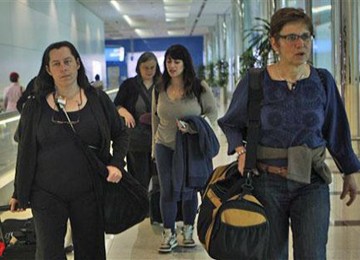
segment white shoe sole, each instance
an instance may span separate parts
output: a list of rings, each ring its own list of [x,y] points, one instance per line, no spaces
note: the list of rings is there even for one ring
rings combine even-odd
[[[172,252],[172,250],[178,246],[178,243],[177,242],[173,244],[169,247],[171,248],[159,248],[158,251],[160,253],[168,253]]]

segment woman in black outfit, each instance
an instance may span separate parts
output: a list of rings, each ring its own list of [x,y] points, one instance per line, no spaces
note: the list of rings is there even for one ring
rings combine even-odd
[[[137,76],[125,80],[120,86],[114,102],[118,109],[119,114],[124,118],[130,137],[129,150],[126,157],[127,162],[128,172],[134,176],[145,188],[148,188],[149,182],[155,168],[151,156],[151,108],[152,90],[160,83],[161,75],[160,69],[155,55],[150,52],[145,52],[138,58],[136,69]]]
[[[70,42],[63,41],[51,44],[44,52],[40,69],[35,82],[35,94],[24,104],[19,125],[19,140],[15,182],[15,189],[13,197],[10,201],[11,210],[15,211],[17,206],[19,211],[31,206],[34,219],[37,240],[36,259],[66,259],[64,248],[64,237],[66,232],[67,220],[70,219],[72,230],[75,259],[106,259],[105,251],[104,230],[100,203],[101,197],[100,176],[92,172],[82,149],[78,142],[74,138],[74,133],[68,120],[71,122],[78,136],[88,145],[94,147],[99,158],[106,166],[108,173],[106,181],[111,182],[119,182],[122,176],[121,170],[123,166],[128,144],[128,136],[114,105],[106,94],[91,87],[85,74],[85,69],[78,52]],[[61,101],[69,117],[67,120],[64,111],[59,111]],[[111,141],[114,155],[109,154]]]

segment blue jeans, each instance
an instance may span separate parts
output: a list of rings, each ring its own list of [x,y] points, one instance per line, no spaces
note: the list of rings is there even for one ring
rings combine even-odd
[[[259,177],[254,177],[255,195],[264,205],[270,224],[270,229],[269,260],[288,260],[288,247],[289,225],[291,226],[293,237],[293,244],[294,260],[300,260],[310,259],[315,260],[326,259],[326,246],[328,238],[329,219],[330,211],[329,186],[316,174],[312,174],[310,184],[305,184],[289,180],[280,176],[266,173],[262,173]]]
[[[160,188],[160,209],[162,217],[163,223],[164,228],[171,229],[174,233],[175,229],[175,224],[177,213],[177,200],[172,198],[167,198],[164,194],[164,188],[168,191],[172,188],[171,177],[171,173],[174,151],[166,146],[159,144],[155,144],[155,150],[156,164],[158,172]],[[195,220],[198,204],[197,193],[194,191],[191,199],[187,200],[182,200],[182,205],[183,223],[189,225],[193,225]]]

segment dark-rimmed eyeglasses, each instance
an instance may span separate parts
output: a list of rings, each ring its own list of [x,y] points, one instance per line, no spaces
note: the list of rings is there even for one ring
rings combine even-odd
[[[296,34],[279,35],[279,37],[286,40],[287,42],[291,43],[296,42],[299,38],[305,42],[309,42],[313,39],[313,35],[312,35],[309,33],[304,33],[300,35]]]

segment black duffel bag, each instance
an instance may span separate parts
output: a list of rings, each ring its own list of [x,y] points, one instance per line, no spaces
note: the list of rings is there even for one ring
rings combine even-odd
[[[201,242],[210,256],[216,259],[266,259],[269,239],[269,223],[262,205],[252,194],[252,186],[251,177],[242,177],[237,170],[237,161],[229,165],[217,167],[212,174],[202,198],[197,225],[197,230],[200,242]]]
[[[148,192],[133,176],[126,171],[122,169],[122,180],[118,183],[112,183],[104,181],[103,185],[104,191],[104,212],[103,210],[104,215],[105,233],[110,234],[117,234],[143,221],[147,216],[149,211]]]

